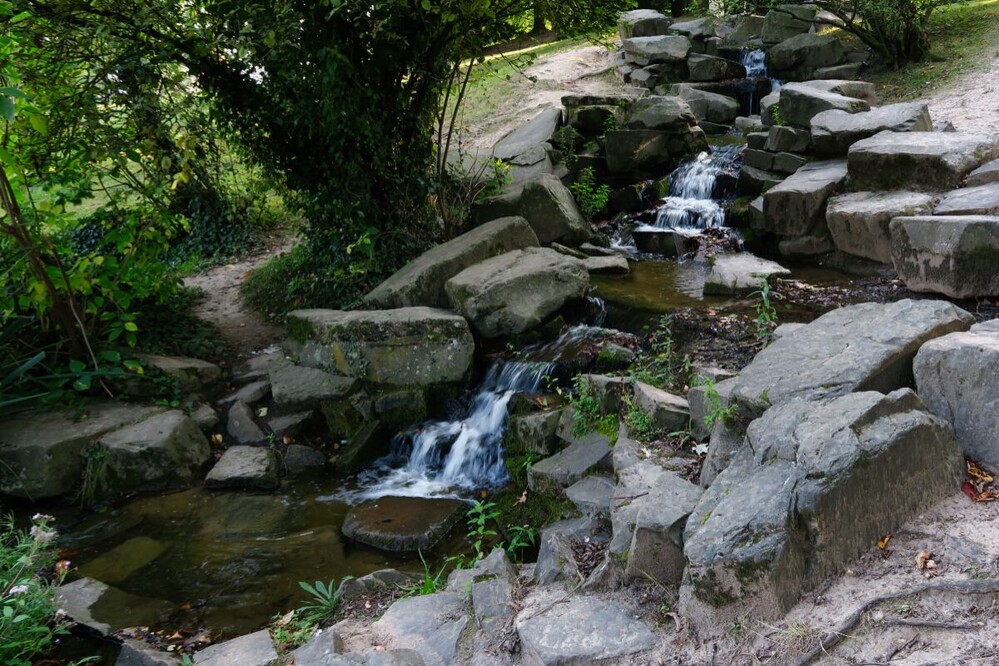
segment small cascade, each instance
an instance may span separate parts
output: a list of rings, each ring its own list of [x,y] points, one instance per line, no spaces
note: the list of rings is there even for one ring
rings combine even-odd
[[[351,494],[357,499],[373,499],[389,495],[413,497],[436,497],[453,495],[457,491],[499,486],[507,482],[508,478],[502,455],[502,441],[506,426],[508,401],[517,393],[537,394],[553,364],[542,362],[499,362],[491,368],[463,418],[451,421],[431,421],[398,436],[392,445],[397,454],[385,459],[359,478],[363,489]]]
[[[655,222],[651,226],[655,228],[690,232],[724,226],[725,211],[720,202],[715,196],[720,175],[732,173],[733,164],[741,154],[742,146],[733,145],[713,148],[711,152],[703,152],[694,160],[678,167],[671,175],[669,195],[661,200],[661,205],[657,208]]]
[[[741,52],[740,63],[745,67],[747,74],[747,78],[764,77],[768,76],[766,64],[766,52],[762,49],[746,49]]]

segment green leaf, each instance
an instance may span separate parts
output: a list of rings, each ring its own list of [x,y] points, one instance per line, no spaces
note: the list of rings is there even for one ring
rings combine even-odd
[[[83,372],[87,368],[86,364],[81,361],[77,360],[71,360],[69,364],[69,368],[71,372],[76,373]]]
[[[0,117],[8,123],[13,122],[15,115],[15,106],[12,98],[5,96],[0,96]]]
[[[134,332],[138,331],[138,326],[133,322],[125,322],[124,325],[124,329],[127,331]]]
[[[47,135],[48,131],[48,124],[46,119],[43,115],[36,113],[32,113],[28,118],[29,123],[36,132],[41,135]]]

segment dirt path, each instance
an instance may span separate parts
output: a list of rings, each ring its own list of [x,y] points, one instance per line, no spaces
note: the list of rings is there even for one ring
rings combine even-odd
[[[988,52],[994,54],[979,68],[962,76],[951,85],[922,99],[929,105],[931,118],[935,121],[950,121],[958,131],[994,132],[999,121],[999,35],[992,37],[995,48],[989,48]]]

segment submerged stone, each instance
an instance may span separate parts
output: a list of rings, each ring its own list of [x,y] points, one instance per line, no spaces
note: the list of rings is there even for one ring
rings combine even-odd
[[[60,606],[72,620],[102,635],[109,635],[127,627],[155,625],[163,621],[174,610],[174,605],[166,601],[133,595],[91,578],[83,578],[60,586],[57,591],[57,601]]]
[[[704,294],[745,295],[758,290],[763,282],[769,282],[778,277],[790,275],[790,271],[775,262],[759,258],[747,252],[733,254],[725,254],[716,256],[704,286]]]
[[[342,529],[345,536],[358,542],[383,550],[398,552],[428,551],[464,517],[465,504],[459,500],[447,499],[431,499],[389,496],[366,501],[351,508],[345,517]]]

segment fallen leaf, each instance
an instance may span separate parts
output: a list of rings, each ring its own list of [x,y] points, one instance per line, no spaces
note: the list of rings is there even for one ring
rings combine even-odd
[[[526,489],[516,501],[515,504],[520,505],[525,504],[527,500],[527,491]]]
[[[915,560],[917,568],[921,571],[927,569],[927,562],[932,560],[932,554],[929,550],[923,549],[916,555]]]
[[[277,621],[276,626],[282,627],[287,625],[291,622],[294,617],[294,611],[290,611],[284,615]]]
[[[222,434],[216,433],[218,434],[214,434],[212,438],[215,443],[220,444],[222,443],[224,438]]]
[[[266,417],[268,413],[268,408],[266,407],[262,407],[257,410],[257,416],[261,418]]]
[[[184,611],[186,611],[191,610],[191,606],[192,607],[190,603],[184,603],[179,606],[179,610]]]
[[[888,533],[879,540],[877,545],[879,549],[884,550],[893,537],[893,533]]]
[[[966,458],[966,469],[968,476],[979,480],[985,483],[992,483],[994,480],[994,476],[975,461]]]

